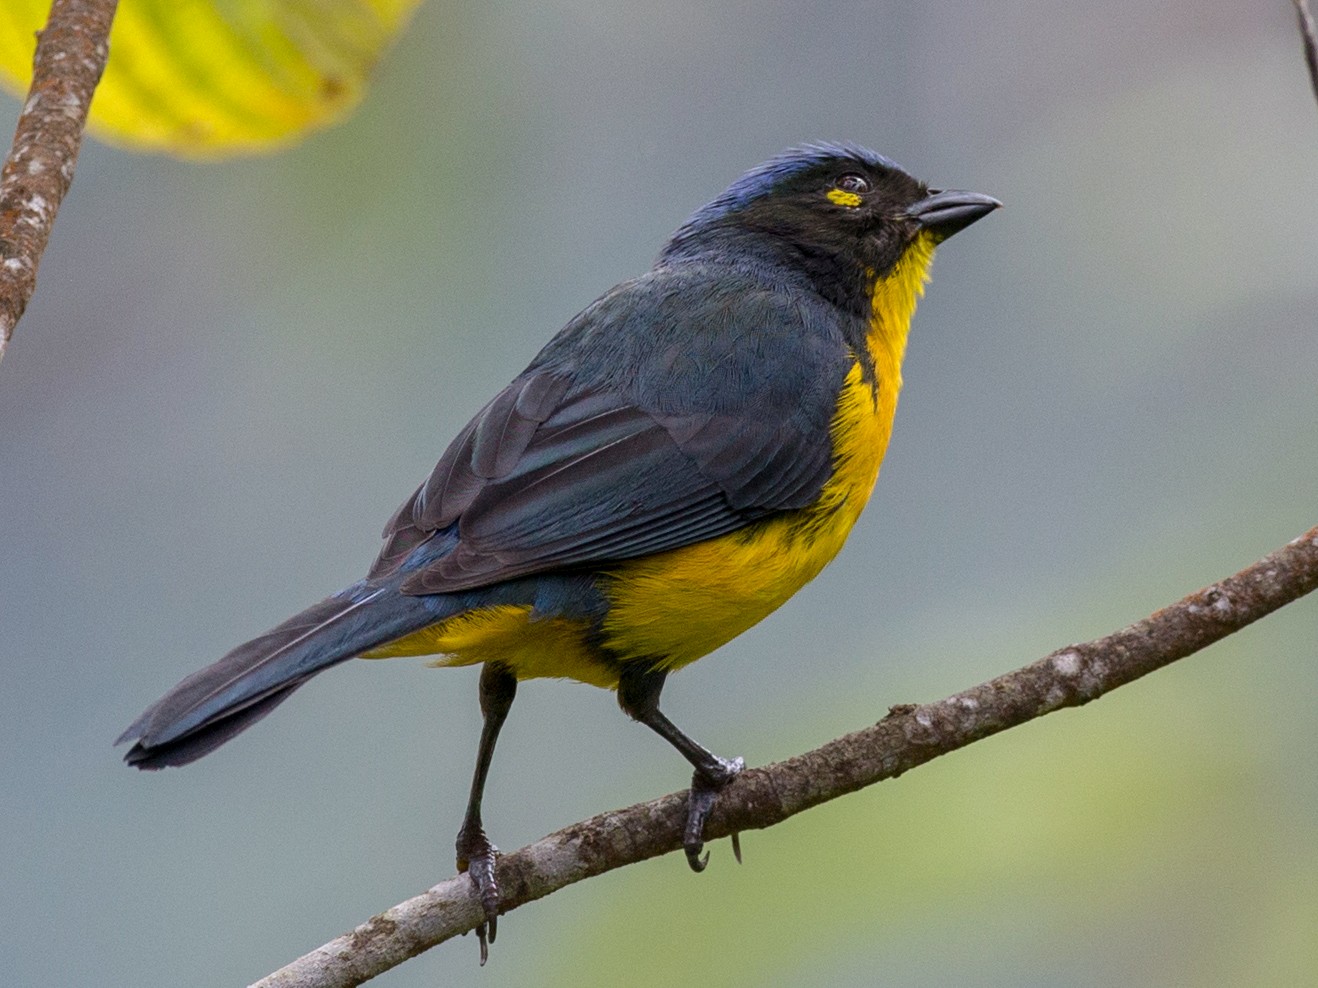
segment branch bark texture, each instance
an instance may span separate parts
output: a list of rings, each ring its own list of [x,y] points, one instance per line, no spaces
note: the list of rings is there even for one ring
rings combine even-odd
[[[17,125],[13,146],[0,174],[0,360],[35,288],[37,270],[60,205],[71,184],[88,110],[108,57],[108,36],[118,0],[54,0],[46,28],[39,34],[31,86]]]
[[[925,705],[895,707],[878,723],[786,761],[744,772],[722,794],[705,831],[710,840],[744,830],[767,828],[809,808],[902,773],[973,742],[1064,707],[1078,706],[1214,643],[1318,587],[1318,531],[1316,527],[1241,572],[1190,595],[1124,629],[1094,641],[1066,646],[1024,667],[947,698]],[[576,823],[498,860],[497,871],[504,913],[583,879],[679,849],[685,820],[685,791]],[[474,928],[484,918],[468,878],[462,874],[392,908],[256,983],[250,988],[343,988],[358,985],[443,941]]]

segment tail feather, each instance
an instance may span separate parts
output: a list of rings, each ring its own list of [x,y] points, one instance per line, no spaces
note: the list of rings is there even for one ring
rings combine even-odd
[[[134,745],[125,755],[125,761],[131,766],[144,770],[154,770],[166,767],[185,765],[206,755],[265,716],[292,694],[307,679],[303,678],[209,722],[204,728],[182,736],[172,741],[149,747],[140,742]]]
[[[316,673],[433,622],[437,617],[425,599],[400,595],[395,587],[361,584],[343,593],[323,600],[253,640],[237,647],[212,665],[187,677],[147,710],[117,739],[116,744],[137,740],[124,759],[130,764],[146,770],[186,764],[199,758],[261,719]]]

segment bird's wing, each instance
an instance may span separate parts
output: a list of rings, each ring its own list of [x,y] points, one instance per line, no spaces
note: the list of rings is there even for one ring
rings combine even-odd
[[[709,359],[673,360],[671,347],[645,350],[668,354],[661,372],[643,365],[629,371],[628,381],[646,380],[646,387],[616,386],[553,364],[524,373],[491,401],[455,439],[429,478],[401,508],[385,530],[386,543],[371,575],[398,570],[430,535],[456,525],[457,545],[409,575],[403,586],[410,593],[454,592],[559,567],[601,564],[667,550],[726,534],[772,512],[803,507],[815,499],[830,473],[832,450],[829,428],[845,362],[820,381],[818,345],[795,346],[803,327],[785,324],[783,312],[759,313],[763,337],[737,344],[738,334],[723,332],[723,342],[692,343],[689,334],[675,333],[687,349],[709,347]]]

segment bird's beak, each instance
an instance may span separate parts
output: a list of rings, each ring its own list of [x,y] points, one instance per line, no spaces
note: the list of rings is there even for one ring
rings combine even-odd
[[[941,242],[1002,206],[1001,202],[989,196],[965,191],[945,191],[931,190],[929,195],[908,208],[905,214],[917,223],[921,229],[929,232],[937,242]]]

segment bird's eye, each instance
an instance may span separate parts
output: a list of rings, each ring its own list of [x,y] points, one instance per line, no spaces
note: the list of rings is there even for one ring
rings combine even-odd
[[[869,181],[864,176],[857,173],[845,173],[837,178],[833,184],[836,189],[857,194],[862,194],[870,191],[871,186]]]

